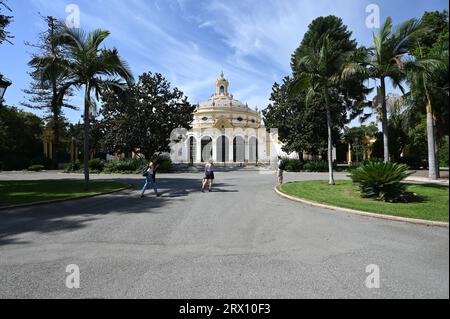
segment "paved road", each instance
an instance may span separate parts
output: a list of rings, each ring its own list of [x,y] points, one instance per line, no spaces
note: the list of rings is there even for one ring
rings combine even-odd
[[[180,174],[161,176],[159,183],[164,195],[160,198],[150,197],[139,199],[135,191],[48,206],[43,206],[0,212],[0,298],[238,298],[449,298],[449,230],[349,215],[311,207],[279,198],[272,189],[275,176],[251,171],[217,173],[217,187],[215,192],[202,194],[199,190],[199,176],[195,174]],[[66,266],[70,264],[78,264],[81,272],[81,289],[71,291],[65,287]],[[369,289],[365,287],[366,267],[369,263],[380,266],[381,289]],[[327,178],[319,174],[288,175],[288,179]],[[28,174],[26,178],[63,178],[60,174]],[[0,174],[0,179],[23,179],[21,174]],[[123,176],[135,185],[141,185],[141,180],[131,176]]]

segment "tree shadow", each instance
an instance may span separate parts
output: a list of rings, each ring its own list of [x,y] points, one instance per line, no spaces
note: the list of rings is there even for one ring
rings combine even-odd
[[[23,244],[28,243],[20,238],[20,234],[35,233],[48,234],[60,232],[72,232],[87,227],[93,222],[109,214],[161,214],[161,210],[156,209],[172,204],[175,200],[185,200],[191,195],[201,192],[201,179],[181,178],[164,178],[157,178],[157,184],[162,196],[158,197],[152,194],[153,190],[148,190],[145,198],[140,198],[140,192],[145,182],[142,178],[128,179],[121,179],[132,185],[132,189],[117,193],[95,197],[50,204],[19,208],[11,210],[0,211],[0,246]],[[238,192],[231,189],[234,185],[222,183],[216,183],[225,192]],[[170,209],[163,212],[170,214]]]

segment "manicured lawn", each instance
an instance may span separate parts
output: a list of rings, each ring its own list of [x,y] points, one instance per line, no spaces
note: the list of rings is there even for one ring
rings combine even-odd
[[[111,192],[128,186],[127,184],[113,181],[90,181],[90,189],[87,191],[84,190],[84,181],[64,180],[43,180],[41,181],[0,181],[0,207],[13,205],[26,204],[37,202],[53,200],[70,199],[96,195]]]
[[[449,187],[433,185],[409,185],[408,190],[418,195],[416,201],[408,203],[388,203],[360,197],[358,188],[350,181],[337,181],[335,186],[329,186],[327,182],[323,181],[306,181],[302,182],[293,182],[282,185],[281,189],[284,193],[307,200],[325,204],[369,212],[397,216],[437,221],[449,221]]]

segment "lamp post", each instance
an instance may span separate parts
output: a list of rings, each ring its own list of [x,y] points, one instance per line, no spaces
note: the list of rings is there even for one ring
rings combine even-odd
[[[5,94],[6,90],[12,83],[11,81],[3,77],[3,76],[0,72],[0,105],[4,104],[3,103],[3,98]]]

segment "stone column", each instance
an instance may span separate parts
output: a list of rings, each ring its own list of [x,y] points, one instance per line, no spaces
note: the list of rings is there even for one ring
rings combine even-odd
[[[52,144],[54,143],[50,142],[49,143],[49,152],[48,157],[49,159],[53,159],[53,146]]]
[[[250,159],[250,137],[246,136],[244,140],[245,146],[244,148],[245,152],[244,157],[244,163],[249,163]]]
[[[212,154],[211,159],[216,163],[217,163],[222,160],[217,158],[218,154],[217,147],[217,142],[220,137],[216,138],[213,138],[212,141]]]
[[[47,142],[45,139],[43,142],[43,149],[45,157],[48,157],[47,152]]]
[[[201,163],[202,159],[202,145],[201,136],[197,136],[196,139],[196,160],[194,160],[198,163]]]
[[[234,162],[234,140],[233,136],[229,136],[228,138],[229,142],[229,162],[232,163]]]
[[[350,143],[348,146],[348,164],[351,165],[352,163],[352,148]]]

